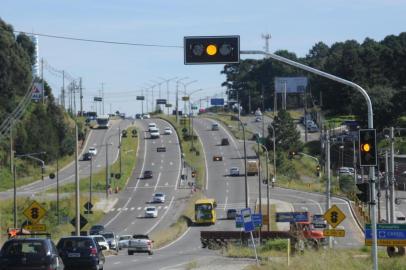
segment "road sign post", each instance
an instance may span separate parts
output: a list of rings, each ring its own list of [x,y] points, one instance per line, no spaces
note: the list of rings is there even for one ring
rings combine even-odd
[[[241,216],[243,223],[245,233],[246,232],[250,232],[252,242],[256,258],[257,264],[259,263],[255,243],[252,232],[255,228],[254,229],[254,224],[250,208],[246,208],[241,210]]]

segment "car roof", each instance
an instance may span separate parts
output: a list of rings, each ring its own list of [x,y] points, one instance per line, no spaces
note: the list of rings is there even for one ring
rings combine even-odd
[[[148,205],[147,210],[151,208],[156,209],[156,207],[154,206],[149,206]]]

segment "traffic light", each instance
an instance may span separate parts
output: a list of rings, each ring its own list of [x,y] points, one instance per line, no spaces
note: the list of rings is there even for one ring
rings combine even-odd
[[[216,64],[239,63],[240,57],[240,47],[239,36],[191,36],[187,37],[184,37],[184,64]]]
[[[319,177],[320,177],[320,172],[321,168],[320,165],[317,165],[316,168],[316,176]]]
[[[360,129],[359,132],[359,144],[360,162],[360,166],[377,166],[377,159],[376,138],[376,130],[374,129]]]
[[[196,176],[196,171],[192,171],[191,174],[191,175],[194,179]]]
[[[365,203],[367,203],[368,202],[370,198],[370,194],[369,183],[365,182],[366,183],[356,183],[357,187],[361,193],[357,193],[356,195],[359,200]]]
[[[288,156],[289,159],[292,159],[296,154],[296,152],[294,151],[289,151]]]

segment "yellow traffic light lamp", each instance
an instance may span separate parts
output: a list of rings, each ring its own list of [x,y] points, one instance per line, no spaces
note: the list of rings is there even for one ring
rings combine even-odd
[[[206,53],[211,56],[212,56],[216,55],[217,51],[217,46],[213,44],[211,44],[207,46],[206,49]]]
[[[370,152],[371,150],[371,145],[368,143],[364,144],[362,144],[361,147],[361,151],[366,152]]]
[[[374,129],[360,129],[359,132],[359,148],[360,162],[360,166],[376,166],[377,164],[377,158],[376,137],[376,130]]]

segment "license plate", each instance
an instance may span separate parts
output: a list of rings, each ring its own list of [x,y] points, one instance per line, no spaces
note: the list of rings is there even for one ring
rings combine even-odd
[[[80,253],[68,253],[68,257],[80,257]]]

